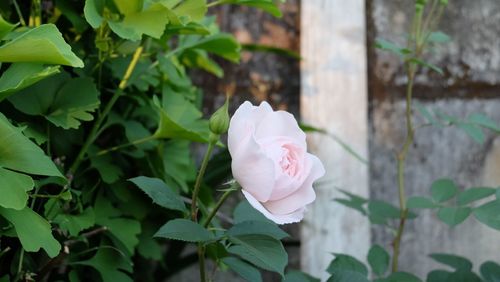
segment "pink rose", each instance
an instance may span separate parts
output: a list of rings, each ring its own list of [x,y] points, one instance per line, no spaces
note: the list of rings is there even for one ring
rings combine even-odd
[[[306,135],[299,127],[293,115],[284,111],[273,111],[271,107],[267,102],[263,102],[257,107],[246,100],[236,111],[231,119],[228,134],[228,148],[232,158],[232,172],[235,179],[242,187],[242,192],[251,205],[277,224],[284,224],[298,222],[302,219],[306,206],[314,201],[316,196],[312,186],[313,182],[325,174],[324,168],[320,160],[314,155],[307,153]]]

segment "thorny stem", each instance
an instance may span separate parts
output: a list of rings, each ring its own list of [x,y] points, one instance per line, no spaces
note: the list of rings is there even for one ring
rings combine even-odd
[[[106,105],[104,109],[94,124],[86,140],[76,158],[74,162],[67,173],[72,176],[76,171],[83,160],[86,153],[91,144],[95,141],[102,124],[105,120],[107,116],[118,99],[122,94],[124,89],[125,89],[132,73],[135,68],[140,57],[143,51],[143,47],[139,46],[135,51],[133,55],[132,59],[122,79],[119,84],[118,88],[113,95]]]

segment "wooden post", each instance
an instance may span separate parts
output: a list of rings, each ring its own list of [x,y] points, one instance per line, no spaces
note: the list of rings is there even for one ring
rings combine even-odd
[[[308,0],[301,2],[301,54],[303,58],[301,78],[301,109],[302,119],[305,123],[328,130],[338,136],[362,156],[368,157],[367,142],[367,66],[365,34],[365,0]],[[309,141],[310,150],[319,156],[328,172],[323,179],[316,185],[317,199],[309,208],[301,227],[301,262],[303,270],[324,280],[327,276],[325,270],[333,257],[331,252],[337,252],[350,254],[362,260],[366,260],[366,255],[370,245],[370,228],[368,220],[355,211],[344,207],[332,200],[339,195],[338,188],[369,198],[368,179],[368,166],[353,157],[343,149],[330,137],[318,134],[311,134]]]

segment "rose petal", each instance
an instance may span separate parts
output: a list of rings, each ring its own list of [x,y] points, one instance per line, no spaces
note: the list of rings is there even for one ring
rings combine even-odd
[[[230,152],[237,150],[241,140],[242,136],[246,134],[248,130],[254,130],[257,126],[268,113],[272,112],[271,106],[266,102],[262,102],[260,106],[253,106],[249,101],[245,101],[235,112],[232,117],[230,121],[230,125],[228,131],[228,148]]]
[[[232,173],[234,178],[241,186],[245,190],[252,194],[257,199],[264,202],[268,201],[273,189],[275,179],[274,172],[274,164],[272,160],[268,158],[260,148],[260,145],[256,143],[251,132],[247,132],[246,135],[240,136],[240,141],[238,144],[238,151],[230,151],[232,159]]]
[[[267,211],[262,204],[249,193],[243,190],[241,191],[245,197],[252,206],[260,212],[267,218],[271,220],[277,224],[287,224],[299,222],[303,219],[305,208],[300,208],[300,209],[289,214],[283,215],[274,215]]]
[[[313,155],[308,153],[307,156],[312,163],[312,167],[311,171],[309,175],[302,185],[298,190],[284,198],[279,200],[273,201],[264,202],[263,204],[266,209],[273,214],[278,215],[283,215],[288,214],[308,204],[312,203],[315,199],[316,195],[312,186],[313,182],[325,174],[325,170],[321,162],[317,157]]]
[[[306,139],[306,135],[300,128],[296,120],[293,115],[287,112],[283,111],[277,111],[275,112],[268,112],[263,120],[266,122],[262,122],[257,125],[255,135],[257,140],[263,138],[267,138],[277,136],[285,136],[295,141],[293,142],[305,149],[307,148]]]

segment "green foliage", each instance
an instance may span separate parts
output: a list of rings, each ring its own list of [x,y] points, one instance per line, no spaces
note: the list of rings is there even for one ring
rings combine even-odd
[[[191,242],[205,242],[213,240],[215,238],[213,234],[208,231],[200,225],[192,221],[184,219],[175,219],[168,222],[160,228],[154,236],[159,237],[176,240]]]
[[[390,255],[386,252],[384,248],[378,245],[373,245],[370,249],[368,253],[368,257],[367,258],[373,272],[377,275],[382,275],[386,273],[388,269],[390,259]]]

